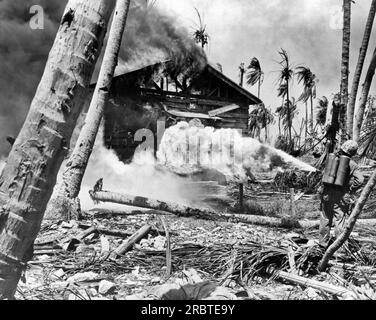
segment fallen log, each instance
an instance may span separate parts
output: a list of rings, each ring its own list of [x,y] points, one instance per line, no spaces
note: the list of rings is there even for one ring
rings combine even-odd
[[[116,210],[99,208],[95,208],[88,211],[87,214],[94,217],[95,218],[103,218],[115,216],[128,216],[143,215],[147,214],[164,215],[168,215],[172,214],[164,211],[152,210],[133,210],[129,211],[125,210]]]
[[[194,217],[206,220],[223,221],[238,222],[242,223],[281,228],[314,228],[319,226],[319,220],[296,220],[289,217],[281,217],[283,218],[262,216],[239,214],[220,213],[206,208],[196,208],[167,201],[162,201],[139,196],[135,196],[107,191],[89,191],[90,196],[94,201],[109,202],[131,206],[151,209],[160,212],[168,212],[181,217]],[[372,224],[376,225],[376,219],[365,219],[362,223]]]
[[[136,243],[146,236],[151,230],[152,229],[150,225],[146,224],[129,238],[123,241],[123,242],[114,252],[112,256],[114,258],[115,258],[124,254],[132,248],[135,243]]]
[[[282,271],[279,271],[277,274],[278,278],[297,284],[304,286],[313,288],[317,290],[337,296],[345,298],[356,298],[356,295],[351,291],[343,287],[336,286],[331,284],[311,279],[306,278],[295,274]]]
[[[151,199],[145,197],[135,196],[106,191],[100,191],[96,192],[92,191],[88,191],[93,201],[109,202],[137,207],[146,208],[173,213],[179,216],[188,217],[194,216],[199,218],[208,219],[212,220],[216,218],[216,213],[204,208],[194,208],[184,205],[176,203]]]

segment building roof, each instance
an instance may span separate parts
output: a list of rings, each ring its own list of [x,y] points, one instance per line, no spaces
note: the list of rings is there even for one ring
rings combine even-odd
[[[211,64],[207,63],[206,69],[209,73],[217,78],[221,81],[235,90],[240,94],[244,96],[254,104],[261,104],[263,101],[242,87],[228,77],[218,70]],[[124,66],[115,70],[114,79],[122,77],[132,73],[138,72],[144,69],[148,68],[152,68],[155,66],[169,62],[169,60],[165,61],[161,61],[153,64],[146,65],[142,67],[134,67],[128,68]],[[95,83],[92,83],[91,86],[95,86]]]
[[[261,104],[263,100],[261,100],[242,87],[232,80],[226,76],[214,67],[209,63],[207,65],[208,72],[212,74],[230,86],[241,94],[245,96],[255,104]]]

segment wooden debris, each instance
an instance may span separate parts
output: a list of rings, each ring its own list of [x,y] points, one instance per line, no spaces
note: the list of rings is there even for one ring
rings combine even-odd
[[[169,278],[171,275],[172,266],[171,249],[170,237],[168,228],[166,223],[162,216],[160,219],[163,225],[165,231],[166,237],[166,278]]]
[[[132,248],[134,244],[141,240],[143,238],[149,233],[151,229],[151,225],[146,224],[129,238],[123,241],[123,243],[114,251],[113,258],[115,258],[124,254]]]
[[[123,211],[119,210],[113,210],[100,208],[94,208],[87,213],[91,215],[95,218],[102,218],[118,216],[125,216],[146,215],[152,214],[159,215],[170,215],[170,213],[164,211],[152,210],[134,210],[130,211],[124,210]]]
[[[295,274],[282,271],[279,271],[277,275],[278,278],[289,281],[293,283],[308,287],[311,287],[318,290],[334,295],[342,297],[351,297],[355,298],[355,294],[348,289],[323,282],[311,279],[306,278]]]

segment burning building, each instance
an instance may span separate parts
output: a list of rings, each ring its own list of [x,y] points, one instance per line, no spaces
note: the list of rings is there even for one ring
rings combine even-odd
[[[230,128],[242,130],[244,135],[248,135],[249,106],[262,103],[262,101],[227,77],[211,65],[207,63],[199,68],[177,68],[173,61],[167,61],[117,75],[113,79],[111,94],[104,116],[105,122],[104,138],[106,147],[114,150],[122,161],[126,161],[132,158],[135,150],[141,142],[134,139],[135,132],[140,129],[149,129],[154,133],[155,141],[155,151],[157,147],[157,122],[163,120],[166,128],[180,121],[189,121],[193,119],[199,119],[204,126],[211,126],[215,128]]]

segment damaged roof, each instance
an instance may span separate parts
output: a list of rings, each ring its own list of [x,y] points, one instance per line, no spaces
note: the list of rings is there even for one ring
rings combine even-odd
[[[212,75],[228,86],[235,90],[241,95],[247,98],[251,103],[249,104],[261,104],[263,101],[242,87],[228,77],[218,70],[212,65],[208,62],[204,70],[205,70]],[[151,64],[146,65],[142,67],[127,68],[125,66],[117,68],[114,75],[114,79],[129,75],[130,74],[139,72],[147,68],[153,68],[160,64],[161,65],[165,63],[169,62],[168,59],[167,61],[163,61]],[[93,86],[96,84],[94,83],[91,85]]]

